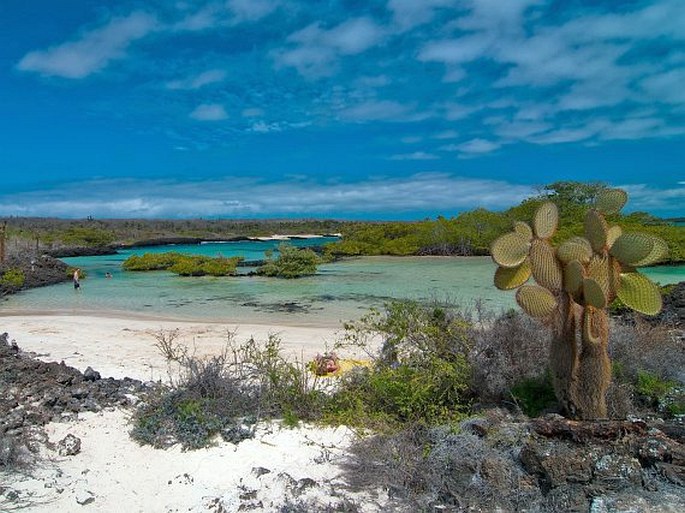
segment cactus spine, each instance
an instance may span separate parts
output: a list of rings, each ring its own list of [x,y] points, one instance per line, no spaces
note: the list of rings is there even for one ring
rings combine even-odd
[[[550,363],[556,395],[565,413],[570,416],[583,419],[594,419],[607,417],[606,392],[611,380],[611,367],[608,351],[609,325],[607,307],[617,297],[633,310],[650,315],[658,313],[662,306],[659,288],[634,268],[655,263],[667,256],[667,246],[662,239],[643,233],[625,233],[617,226],[609,226],[604,215],[618,213],[627,201],[627,194],[619,189],[606,189],[598,195],[594,207],[587,212],[584,224],[585,237],[572,237],[555,248],[550,241],[556,231],[559,221],[557,207],[551,202],[544,202],[536,211],[531,228],[518,220],[513,231],[495,240],[491,248],[492,259],[499,265],[495,275],[495,285],[502,290],[517,289],[516,300],[525,313],[551,324],[553,333],[550,349]],[[536,284],[525,284],[532,276]]]

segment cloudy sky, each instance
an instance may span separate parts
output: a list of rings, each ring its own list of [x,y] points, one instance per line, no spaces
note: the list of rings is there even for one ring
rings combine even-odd
[[[46,1],[2,0],[0,7],[0,164],[2,171],[0,214],[75,217],[314,217],[407,219],[450,214],[476,207],[504,209],[555,180],[600,180],[629,190],[632,208],[666,216],[684,215],[685,189],[685,0],[117,0],[74,0]]]

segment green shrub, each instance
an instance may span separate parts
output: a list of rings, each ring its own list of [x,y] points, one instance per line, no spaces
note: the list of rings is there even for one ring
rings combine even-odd
[[[671,415],[681,415],[685,414],[685,385],[674,380],[666,380],[655,374],[650,372],[641,370],[637,374],[637,378],[635,386],[635,391],[646,401],[648,405],[663,413],[667,413]]]
[[[235,275],[238,263],[242,260],[242,257],[218,257],[214,258],[198,255],[187,255],[174,252],[164,253],[147,253],[141,256],[133,255],[126,259],[122,265],[125,270],[138,271],[166,270],[182,276],[228,276]]]
[[[545,410],[557,406],[557,400],[549,373],[542,377],[524,379],[515,385],[511,391],[511,395],[525,414],[531,417],[536,417]]]
[[[670,380],[664,380],[655,374],[647,371],[640,370],[637,374],[636,391],[656,404],[662,401],[673,388],[677,387],[678,383]]]
[[[384,342],[371,367],[359,369],[343,377],[337,391],[327,404],[325,415],[329,421],[381,429],[385,428],[394,429],[405,424],[415,422],[430,424],[449,422],[463,415],[467,411],[470,401],[469,384],[472,370],[468,360],[470,342],[467,335],[468,323],[450,309],[437,305],[423,305],[410,301],[396,301],[387,305],[384,312],[373,310],[359,321],[345,324],[346,333],[341,344],[360,347],[368,351],[368,343],[380,336]]]
[[[24,273],[21,269],[15,268],[10,268],[1,275],[0,280],[0,286],[7,287],[13,289],[20,289],[24,285],[25,281],[25,277]]]
[[[134,271],[166,270],[177,262],[183,255],[176,252],[166,252],[164,253],[146,253],[142,255],[132,255],[125,260],[122,264],[123,270]]]
[[[112,231],[93,227],[80,227],[76,226],[66,229],[61,235],[57,235],[57,238],[62,240],[64,244],[79,246],[105,246],[112,243],[115,237]]]
[[[278,250],[278,257],[274,259],[271,254],[267,254],[267,260],[265,264],[257,269],[257,273],[264,276],[277,277],[290,279],[310,275],[316,274],[317,267],[321,262],[319,256],[310,249],[306,248],[298,248],[284,243],[279,245]]]

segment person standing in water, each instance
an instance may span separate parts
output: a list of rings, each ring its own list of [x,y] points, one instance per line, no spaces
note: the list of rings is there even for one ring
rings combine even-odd
[[[80,287],[80,280],[79,282],[80,276],[80,268],[76,268],[73,274],[73,285],[75,290],[78,290]]]

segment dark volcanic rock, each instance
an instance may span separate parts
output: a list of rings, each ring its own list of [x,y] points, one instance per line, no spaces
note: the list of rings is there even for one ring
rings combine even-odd
[[[0,285],[0,295],[4,295],[15,292],[19,290],[33,288],[50,285],[67,281],[71,279],[67,273],[68,266],[63,262],[47,255],[43,255],[39,257],[28,256],[14,256],[7,258],[4,264],[0,266],[0,272],[4,272],[10,269],[18,269],[22,271],[25,278],[24,285],[19,289],[4,285]]]
[[[77,246],[75,247],[65,247],[53,249],[46,252],[49,256],[57,258],[68,257],[92,256],[111,255],[118,253],[115,248],[108,246],[99,246],[93,247]]]
[[[0,419],[0,439],[14,439],[20,441],[35,437],[36,426],[40,428],[49,422],[72,417],[80,412],[91,411],[98,411],[105,407],[131,404],[129,398],[145,391],[143,384],[139,381],[128,378],[121,379],[96,379],[88,378],[78,370],[61,363],[40,361],[19,350],[9,342],[7,332],[0,335]],[[91,376],[100,374],[92,370]]]

